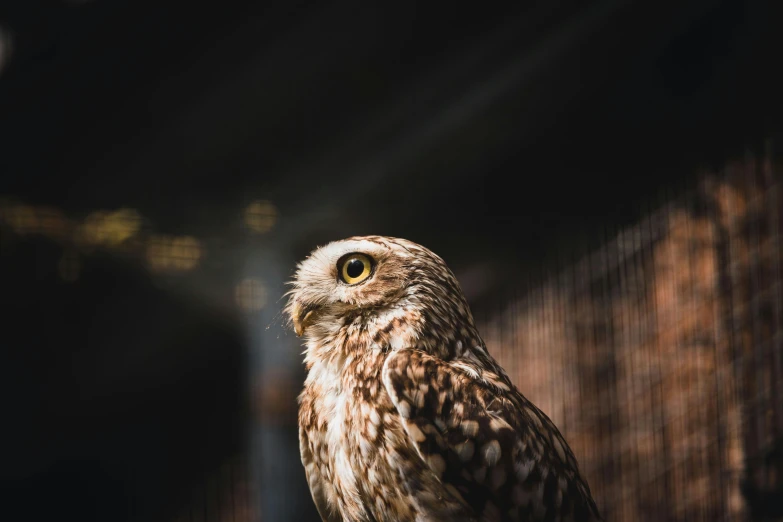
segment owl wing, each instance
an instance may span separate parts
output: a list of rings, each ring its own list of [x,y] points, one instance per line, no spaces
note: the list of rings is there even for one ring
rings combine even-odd
[[[471,359],[459,359],[447,362],[415,349],[402,349],[391,354],[384,363],[383,382],[399,414],[411,444],[433,472],[437,474],[447,490],[482,520],[554,520],[557,514],[561,520],[587,521],[600,519],[587,485],[579,475],[576,459],[554,424],[500,375],[484,369]]]

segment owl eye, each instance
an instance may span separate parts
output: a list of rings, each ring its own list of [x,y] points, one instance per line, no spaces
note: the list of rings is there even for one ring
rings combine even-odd
[[[365,280],[371,275],[373,266],[371,258],[363,254],[357,253],[353,253],[345,256],[338,262],[338,271],[341,281],[348,284],[356,284]]]

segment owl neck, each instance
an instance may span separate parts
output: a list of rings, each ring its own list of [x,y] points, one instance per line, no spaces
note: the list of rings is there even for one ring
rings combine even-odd
[[[308,338],[305,362],[308,368],[316,364],[323,364],[338,369],[351,361],[379,354],[386,354],[395,349],[415,345],[422,327],[420,315],[409,306],[398,306],[381,310],[365,310],[343,317],[326,318],[315,328],[308,330]]]
[[[462,309],[465,315],[441,310],[438,306],[422,307],[420,302],[402,301],[395,306],[381,310],[369,310],[357,313],[349,317],[337,318],[321,323],[335,325],[331,328],[319,327],[310,334],[305,360],[308,369],[317,364],[326,365],[336,372],[341,371],[353,361],[383,358],[392,351],[413,347],[444,359],[459,357],[475,346],[484,346],[467,308]]]

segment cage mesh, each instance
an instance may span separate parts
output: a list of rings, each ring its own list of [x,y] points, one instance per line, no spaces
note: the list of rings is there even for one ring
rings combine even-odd
[[[780,254],[781,199],[779,182],[769,150],[762,159],[750,155],[719,172],[700,175],[696,187],[664,198],[662,203],[637,224],[610,235],[603,246],[542,282],[534,283],[477,319],[489,348],[522,391],[551,417],[571,444],[607,520],[777,520],[776,499],[782,498],[783,370],[781,365],[783,330]]]

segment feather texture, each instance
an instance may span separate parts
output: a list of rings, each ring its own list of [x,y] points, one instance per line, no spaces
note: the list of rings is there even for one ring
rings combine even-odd
[[[442,259],[424,247],[402,239],[372,236],[337,241],[318,249],[299,265],[287,307],[291,321],[307,340],[305,363],[309,372],[300,399],[300,450],[311,491],[323,521],[489,521],[601,520],[572,451],[550,419],[521,394],[485,348],[458,283]],[[372,269],[349,285],[341,277],[347,263],[358,253],[372,261]]]

